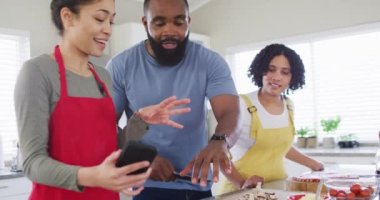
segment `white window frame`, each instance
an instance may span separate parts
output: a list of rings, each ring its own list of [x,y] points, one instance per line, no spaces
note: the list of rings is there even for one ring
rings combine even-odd
[[[14,88],[16,81],[17,76],[23,64],[26,60],[30,58],[30,34],[28,31],[16,30],[12,29],[0,28],[0,37],[8,37],[5,35],[9,35],[11,37],[19,37],[14,41],[18,41],[19,53],[15,59],[16,64],[11,67],[17,67],[9,72],[8,73],[10,74],[8,78],[6,87],[2,87],[7,89],[7,97],[0,97],[0,101],[3,100],[7,102],[0,102],[3,104],[9,105],[9,107],[5,113],[0,113],[0,134],[2,141],[0,152],[3,155],[0,155],[0,169],[3,165],[3,161],[8,161],[14,159],[17,154],[17,148],[18,134],[15,114],[14,107],[13,94]],[[1,61],[0,63],[0,67],[8,67],[5,65],[1,66]],[[3,78],[1,73],[0,78]],[[0,70],[4,70],[7,68],[4,68]],[[3,129],[5,126],[9,127]],[[8,96],[9,93],[12,96]],[[5,80],[3,79],[3,83]],[[7,129],[7,131],[3,130]]]

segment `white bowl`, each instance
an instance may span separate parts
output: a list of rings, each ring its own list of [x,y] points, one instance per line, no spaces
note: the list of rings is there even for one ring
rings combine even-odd
[[[324,182],[328,192],[329,197],[333,200],[373,200],[377,196],[378,192],[378,186],[379,178],[374,175],[359,175],[355,176],[349,176],[340,178],[338,177],[328,179]],[[357,184],[361,187],[355,186],[356,190],[351,187],[355,184]]]

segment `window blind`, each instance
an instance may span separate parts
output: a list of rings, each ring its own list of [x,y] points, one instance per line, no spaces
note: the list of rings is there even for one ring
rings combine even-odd
[[[4,160],[10,160],[16,155],[17,151],[16,145],[18,138],[15,114],[13,95],[14,88],[17,76],[22,65],[30,56],[29,37],[27,32],[5,29],[0,29],[0,103],[0,134],[2,138],[3,154]]]
[[[360,136],[360,140],[374,141],[378,142],[378,132],[380,128],[380,58],[379,54],[380,50],[380,32],[356,35],[327,40],[324,40],[313,43],[315,60],[315,76],[316,80],[315,97],[317,103],[315,107],[318,118],[327,118],[336,115],[340,115],[342,119],[338,132],[343,133],[354,133]]]

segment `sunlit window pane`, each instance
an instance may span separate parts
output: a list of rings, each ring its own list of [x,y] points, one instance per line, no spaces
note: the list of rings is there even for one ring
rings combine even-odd
[[[2,143],[4,154],[4,160],[9,160],[16,155],[16,143],[18,138],[14,106],[13,93],[16,80],[19,71],[24,61],[29,58],[29,36],[24,32],[16,31],[5,29],[0,29],[0,71],[1,69],[0,78],[0,134],[2,138]]]

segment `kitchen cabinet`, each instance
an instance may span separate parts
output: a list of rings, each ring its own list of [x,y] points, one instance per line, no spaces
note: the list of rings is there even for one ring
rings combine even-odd
[[[27,200],[29,196],[32,189],[32,184],[30,180],[25,177],[22,177],[18,178],[0,179],[0,199],[3,200]],[[130,200],[133,199],[122,194],[120,194],[120,200]]]
[[[142,24],[138,23],[123,23],[125,24],[114,25],[113,28],[113,32],[111,37],[110,50],[111,55],[113,56],[123,51],[124,50],[133,46],[139,42],[146,39],[147,38],[145,30]]]
[[[29,194],[32,188],[32,183],[25,177],[22,177],[18,178],[0,179],[0,199],[3,200],[27,200],[29,196]]]

